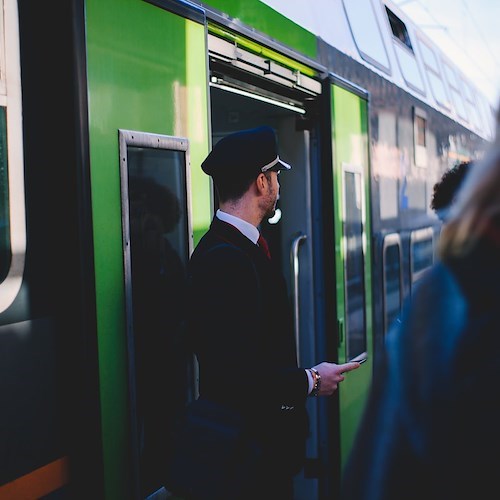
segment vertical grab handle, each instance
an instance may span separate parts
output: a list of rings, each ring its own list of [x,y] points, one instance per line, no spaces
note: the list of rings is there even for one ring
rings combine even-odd
[[[294,329],[296,345],[297,359],[297,363],[300,367],[300,335],[299,331],[300,325],[299,321],[300,317],[299,306],[299,260],[298,255],[300,243],[308,237],[304,234],[299,234],[292,242],[290,253],[290,259],[292,279],[292,291],[294,314]]]
[[[338,347],[340,347],[344,341],[344,319],[339,319],[337,320],[338,326]]]

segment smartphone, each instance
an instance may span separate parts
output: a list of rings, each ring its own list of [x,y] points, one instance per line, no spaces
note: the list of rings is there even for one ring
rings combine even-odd
[[[357,362],[361,364],[365,362],[366,361],[368,356],[366,352],[364,352],[349,360],[348,362]]]

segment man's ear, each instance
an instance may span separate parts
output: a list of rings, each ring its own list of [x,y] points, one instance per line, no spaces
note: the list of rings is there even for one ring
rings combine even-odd
[[[260,173],[256,179],[255,183],[259,194],[262,194],[266,192],[267,188],[267,179],[264,173]]]

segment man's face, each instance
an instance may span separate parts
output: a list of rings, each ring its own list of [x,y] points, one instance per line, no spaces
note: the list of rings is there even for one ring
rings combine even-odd
[[[268,187],[266,195],[264,200],[265,206],[265,217],[269,218],[273,216],[275,212],[277,202],[279,198],[279,190],[280,186],[279,181],[279,171],[270,171],[266,177],[268,181]]]

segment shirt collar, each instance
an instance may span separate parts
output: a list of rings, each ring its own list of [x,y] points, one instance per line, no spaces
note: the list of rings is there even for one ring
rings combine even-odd
[[[249,239],[256,245],[260,234],[256,227],[240,218],[222,211],[219,208],[216,213],[217,218],[236,227],[241,233]]]

